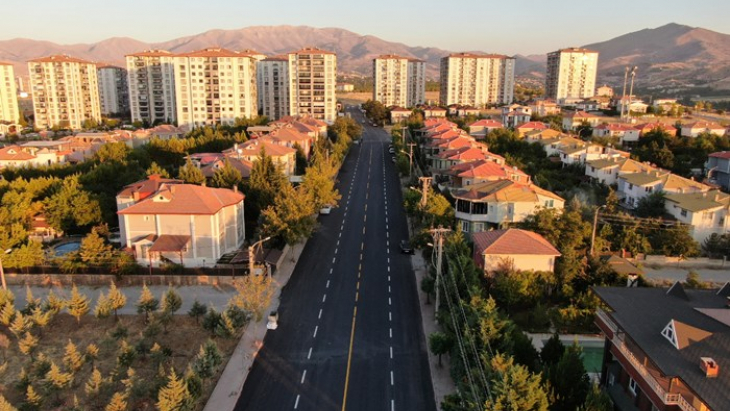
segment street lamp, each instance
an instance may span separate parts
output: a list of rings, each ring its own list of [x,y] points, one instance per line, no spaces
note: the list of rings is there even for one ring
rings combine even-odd
[[[593,223],[591,241],[590,252],[590,256],[593,256],[594,252],[594,246],[597,228],[598,216],[600,210],[607,207],[605,206],[607,205],[603,205],[595,209]]]
[[[2,255],[0,255],[0,278],[2,285],[3,290],[7,290],[7,286],[4,273],[2,262]],[[12,248],[11,248],[4,250],[4,254],[8,254],[12,252]]]
[[[411,177],[412,173],[413,154],[412,146],[410,152],[411,153],[404,151],[406,150],[401,150],[401,152],[409,157],[409,178]]]
[[[249,258],[249,275],[253,275],[254,273],[254,266],[255,256],[254,251],[256,247],[271,239],[271,237],[270,236],[256,242],[250,246],[249,246],[248,250]]]

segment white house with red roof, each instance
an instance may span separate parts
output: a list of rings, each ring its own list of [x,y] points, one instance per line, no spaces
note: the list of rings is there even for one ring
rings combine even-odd
[[[681,132],[682,136],[691,137],[696,137],[702,133],[706,133],[713,134],[717,136],[724,136],[726,132],[726,128],[714,122],[702,121],[692,122],[694,123],[683,124],[681,128]]]
[[[280,167],[287,177],[295,176],[296,166],[296,149],[281,145],[275,143],[264,139],[250,140],[242,144],[235,144],[233,148],[224,151],[223,154],[229,157],[245,160],[251,163],[258,161],[263,150],[267,156],[271,157],[274,164]]]
[[[560,252],[542,236],[534,232],[518,229],[504,229],[474,233],[472,237],[474,243],[473,256],[474,262],[489,276],[494,272],[503,269],[525,271],[546,271],[553,272],[556,258],[561,256]]]
[[[509,128],[513,128],[518,126],[522,124],[529,123],[531,118],[531,111],[529,107],[519,106],[519,109],[514,110],[508,112],[502,116],[502,123],[504,127]]]
[[[45,166],[62,163],[65,163],[68,155],[72,153],[69,149],[69,144],[59,141],[37,141],[33,142],[28,142],[21,145],[12,145],[0,148],[0,169],[8,167],[28,167]]]
[[[424,113],[424,117],[428,119],[433,118],[445,118],[447,114],[447,110],[443,108],[435,106],[425,106],[421,107]]]
[[[494,130],[503,128],[503,124],[498,121],[490,119],[482,119],[468,125],[468,130],[470,135],[480,138],[484,138],[488,134]]]
[[[630,145],[638,142],[640,135],[639,130],[627,124],[613,123],[609,124],[601,124],[593,128],[593,137],[617,137],[620,143],[626,145]]]
[[[670,124],[667,124],[659,122],[652,122],[648,123],[640,124],[633,127],[638,130],[641,136],[656,129],[659,129],[665,132],[671,136],[676,136],[678,131],[675,127]]]
[[[512,167],[505,164],[486,159],[482,159],[476,161],[460,163],[454,165],[447,171],[443,174],[450,176],[450,189],[458,189],[488,181],[495,181],[505,179],[526,184],[530,184],[530,176],[520,170],[516,167]]]
[[[152,176],[148,179],[127,186],[117,197],[118,215],[122,245],[133,252],[138,263],[156,267],[166,262],[181,264],[187,267],[214,266],[219,258],[224,254],[239,249],[243,244],[245,236],[244,209],[244,195],[236,190],[213,188],[182,183],[177,180],[162,179],[157,176]]]
[[[397,106],[393,106],[389,108],[390,116],[390,120],[392,124],[398,123],[404,120],[407,120],[412,113],[412,111],[402,107]]]
[[[594,127],[598,125],[601,120],[601,117],[584,111],[576,111],[564,114],[562,118],[562,126],[564,130],[574,130],[585,122]]]
[[[536,121],[532,121],[515,127],[515,131],[517,131],[519,136],[523,136],[528,133],[535,130],[545,130],[549,128],[545,123]]]

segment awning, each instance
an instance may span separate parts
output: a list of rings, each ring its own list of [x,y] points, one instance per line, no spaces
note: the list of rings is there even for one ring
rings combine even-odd
[[[157,239],[152,246],[148,251],[151,252],[180,252],[184,251],[188,243],[190,242],[191,236],[187,235],[160,235]]]

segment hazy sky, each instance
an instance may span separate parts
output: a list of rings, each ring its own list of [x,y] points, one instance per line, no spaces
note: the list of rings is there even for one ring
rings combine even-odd
[[[147,42],[160,42],[213,29],[232,29],[260,25],[306,25],[316,27],[339,27],[361,34],[369,34],[391,41],[401,42],[411,46],[433,46],[453,51],[472,50],[509,54],[544,53],[558,48],[583,45],[606,40],[629,32],[658,27],[671,22],[730,33],[727,18],[730,7],[728,0],[664,0],[660,1],[632,0],[587,1],[545,0],[500,1],[480,0],[444,1],[427,0],[415,1],[361,0],[357,1],[307,0],[276,0],[270,1],[224,0],[3,0],[3,21],[0,25],[0,40],[22,37],[65,44],[94,42],[111,37],[130,37]]]

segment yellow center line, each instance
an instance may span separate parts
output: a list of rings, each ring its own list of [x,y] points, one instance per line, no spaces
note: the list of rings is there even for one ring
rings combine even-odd
[[[356,324],[357,306],[354,307],[352,326],[351,329],[351,335],[349,347],[346,376],[343,398],[342,411],[346,411],[347,396],[351,366],[352,357],[354,340],[354,335]]]

